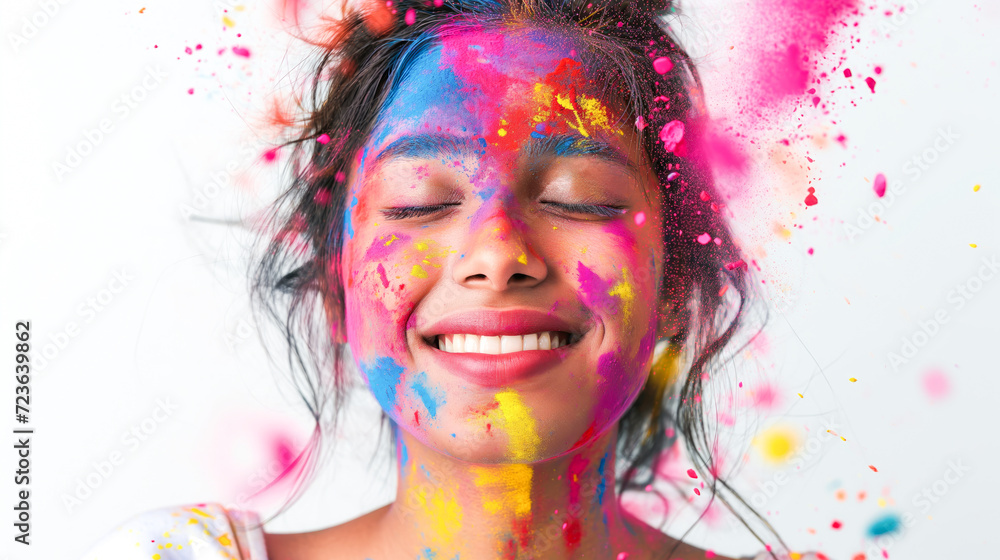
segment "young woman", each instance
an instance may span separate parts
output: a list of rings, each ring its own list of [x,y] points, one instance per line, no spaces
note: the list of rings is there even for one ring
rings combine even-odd
[[[721,558],[670,537],[620,508],[622,491],[644,489],[653,477],[657,460],[679,432],[709,498],[746,506],[716,475],[701,413],[701,386],[735,332],[748,294],[744,265],[716,205],[699,136],[695,73],[686,54],[661,26],[670,5],[620,0],[402,0],[350,12],[339,22],[316,70],[312,110],[296,143],[296,179],[275,207],[275,234],[257,271],[256,294],[270,315],[281,319],[318,424],[342,399],[353,362],[392,424],[396,444],[398,491],[395,502],[340,526],[303,534],[264,534],[254,513],[205,504],[155,511],[132,520],[99,545],[88,560],[236,558],[242,560],[576,558],[623,560]],[[762,534],[766,557],[789,557],[778,537]]]

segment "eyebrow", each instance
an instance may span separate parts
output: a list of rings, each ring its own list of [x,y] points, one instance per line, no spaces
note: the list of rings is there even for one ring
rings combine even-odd
[[[485,138],[467,138],[444,134],[416,134],[402,137],[392,142],[377,155],[375,160],[376,164],[393,159],[433,159],[451,157],[460,157],[483,154],[487,145]],[[624,153],[610,143],[574,135],[557,134],[544,136],[534,133],[522,150],[522,154],[532,159],[539,159],[545,157],[569,157],[592,156],[623,167],[633,174],[638,172],[636,164]]]

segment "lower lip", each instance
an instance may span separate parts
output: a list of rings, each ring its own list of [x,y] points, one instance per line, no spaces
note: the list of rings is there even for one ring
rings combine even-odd
[[[502,387],[534,376],[544,372],[562,361],[567,353],[573,346],[564,346],[554,350],[537,350],[514,352],[505,354],[451,353],[425,344],[434,357],[449,372],[484,387]]]

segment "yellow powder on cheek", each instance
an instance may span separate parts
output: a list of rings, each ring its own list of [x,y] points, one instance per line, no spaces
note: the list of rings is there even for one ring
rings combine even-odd
[[[631,282],[630,275],[627,269],[623,267],[622,272],[622,279],[612,286],[608,293],[610,296],[616,296],[620,299],[622,306],[622,315],[623,323],[627,329],[631,329],[631,321],[635,299],[635,291],[633,283]]]
[[[531,460],[535,458],[540,443],[540,439],[536,431],[536,423],[529,408],[524,404],[521,398],[515,391],[508,390],[496,393],[495,398],[499,406],[502,427],[508,435],[508,451],[514,460]]]

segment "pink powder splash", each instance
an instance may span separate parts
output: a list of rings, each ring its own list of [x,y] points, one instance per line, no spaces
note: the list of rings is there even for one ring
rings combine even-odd
[[[951,383],[949,378],[946,373],[939,369],[932,369],[925,372],[922,378],[922,382],[924,390],[928,397],[933,401],[939,401],[944,399],[951,393]]]
[[[404,20],[407,25],[413,25],[416,21],[416,16],[415,9],[409,8],[405,14]]]
[[[673,120],[663,126],[659,134],[660,140],[664,143],[664,147],[667,152],[674,152],[679,144],[683,139],[685,130],[683,122],[677,120]]]
[[[674,65],[672,61],[669,57],[658,57],[653,62],[653,67],[655,71],[659,74],[665,74],[671,71]]]
[[[231,51],[238,56],[246,58],[249,58],[251,54],[249,50],[244,47],[234,46]]]
[[[875,87],[876,83],[875,79],[871,77],[869,77],[865,78],[866,85],[867,84],[871,91],[871,93],[875,93]]]
[[[877,196],[881,198],[885,195],[887,181],[885,175],[881,173],[878,173],[875,178],[873,186],[875,192]]]

